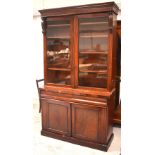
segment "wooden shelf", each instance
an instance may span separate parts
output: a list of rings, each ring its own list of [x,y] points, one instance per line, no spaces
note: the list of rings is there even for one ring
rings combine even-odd
[[[109,27],[108,28],[101,30],[82,30],[78,32],[81,33],[94,33],[94,32],[98,33],[102,33],[106,31],[108,31],[112,29],[113,28]]]
[[[52,39],[59,40],[70,40],[70,37],[67,37],[62,36],[58,37],[47,37],[47,39],[49,39],[54,40]]]
[[[48,24],[47,26],[48,28],[55,27],[66,27],[67,25],[67,27],[71,25],[69,24]]]
[[[70,71],[72,69],[68,68],[61,68],[51,67],[49,68],[48,69],[48,70],[52,70],[65,71]]]
[[[107,22],[105,21],[103,22],[90,22],[80,23],[80,25],[97,25],[104,24],[108,24],[108,20]]]
[[[108,38],[108,35],[103,35],[99,34],[101,35],[81,35],[78,37],[85,38]]]
[[[107,70],[92,70],[80,69],[80,72],[84,72],[93,73],[98,73],[107,74]]]
[[[81,54],[101,54],[104,55],[102,54],[106,55],[109,53],[107,52],[78,52]]]

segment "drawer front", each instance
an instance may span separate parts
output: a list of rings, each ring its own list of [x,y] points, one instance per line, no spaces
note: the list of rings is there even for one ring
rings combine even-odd
[[[42,107],[42,126],[43,130],[46,130],[61,134],[68,135],[72,134],[71,133],[71,127],[70,108],[70,104],[63,101],[54,100],[50,99],[41,99]]]
[[[93,106],[87,105],[73,104],[72,107],[72,135],[73,137],[89,141],[102,143],[106,143],[107,127],[107,108],[101,108]]]
[[[58,100],[66,102],[72,103],[87,104],[96,106],[101,107],[105,107],[109,106],[107,104],[107,98],[105,97],[101,97],[103,98],[96,96],[95,97],[84,95],[73,95],[60,93],[56,93],[49,91],[42,91],[40,96],[42,100],[43,99],[54,100]]]

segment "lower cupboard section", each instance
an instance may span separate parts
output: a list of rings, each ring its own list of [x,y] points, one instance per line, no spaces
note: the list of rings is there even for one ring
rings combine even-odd
[[[108,107],[99,107],[97,106],[80,103],[70,103],[66,101],[55,100],[51,99],[41,99],[42,111],[42,135],[43,135],[55,138],[86,146],[102,150],[107,150],[111,142],[113,136],[112,131],[110,134],[108,131],[109,127],[108,112]]]

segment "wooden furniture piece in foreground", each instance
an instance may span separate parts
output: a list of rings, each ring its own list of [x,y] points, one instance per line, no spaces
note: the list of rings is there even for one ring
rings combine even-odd
[[[113,138],[113,127],[112,129],[113,112],[115,104],[115,75],[116,53],[116,29],[117,23],[116,19],[119,8],[117,6],[114,2],[87,5],[52,9],[40,10],[42,21],[43,42],[44,48],[44,84],[43,88],[39,88],[42,117],[42,129],[41,134],[47,136],[78,144],[89,147],[107,151],[108,148]]]
[[[116,58],[116,66],[115,81],[115,86],[116,90],[115,97],[115,107],[113,119],[113,124],[119,126],[121,126],[121,106],[120,91],[121,74],[121,22],[119,19],[117,22],[117,43]]]

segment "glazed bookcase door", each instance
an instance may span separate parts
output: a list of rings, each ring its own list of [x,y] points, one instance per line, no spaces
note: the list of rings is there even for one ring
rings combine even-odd
[[[46,71],[47,77],[46,82],[49,83],[61,85],[71,85],[71,60],[70,41],[70,19],[57,19],[51,18],[53,19],[48,18],[50,19],[47,19],[46,41]]]
[[[109,34],[111,27],[110,29],[109,23],[108,16],[103,15],[99,14],[101,15],[83,15],[79,16],[79,44],[78,51],[79,63],[79,67],[78,80],[79,86],[89,87],[102,88],[107,88],[108,70],[108,62],[109,42]]]

